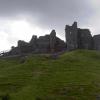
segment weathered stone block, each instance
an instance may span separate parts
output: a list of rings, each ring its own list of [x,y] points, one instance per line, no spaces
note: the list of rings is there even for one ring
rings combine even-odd
[[[93,42],[94,50],[100,50],[100,35],[95,35],[93,38]]]

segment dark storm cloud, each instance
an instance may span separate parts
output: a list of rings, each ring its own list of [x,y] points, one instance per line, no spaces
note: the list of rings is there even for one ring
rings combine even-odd
[[[32,18],[37,17],[38,19],[38,21],[39,25],[48,27],[52,28],[54,27],[55,29],[55,27],[59,28],[63,26],[68,23],[72,23],[75,20],[79,21],[83,24],[87,23],[87,22],[89,18],[93,14],[93,10],[91,6],[90,7],[90,2],[87,0],[0,0],[0,16],[4,18],[5,17],[9,18],[10,17],[14,17],[20,14],[25,16],[29,15],[28,16],[34,17]]]

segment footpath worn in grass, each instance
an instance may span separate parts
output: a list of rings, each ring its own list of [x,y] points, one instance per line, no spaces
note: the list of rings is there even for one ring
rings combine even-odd
[[[19,57],[13,58],[0,59],[0,98],[4,95],[9,95],[10,100],[100,100],[100,53],[95,51],[76,50],[78,51],[69,52],[61,55],[56,59],[53,59],[47,55],[32,55],[23,59]]]

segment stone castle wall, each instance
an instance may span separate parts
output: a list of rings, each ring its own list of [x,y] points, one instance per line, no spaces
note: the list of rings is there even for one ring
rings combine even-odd
[[[83,29],[77,28],[77,22],[74,22],[74,24],[72,26],[66,25],[65,31],[66,39],[67,50],[71,51],[69,50],[81,49],[96,50],[100,50],[100,35],[97,35],[92,37],[91,33],[89,29]]]
[[[28,43],[24,41],[19,40],[18,42],[18,46],[16,47],[12,47],[11,51],[6,54],[11,55],[19,55],[27,53],[53,53],[60,52],[65,50],[69,51],[77,49],[81,49],[96,50],[100,50],[100,35],[96,35],[92,37],[91,33],[89,29],[81,29],[77,27],[77,22],[75,22],[71,25],[73,26],[66,25],[65,30],[65,34],[66,42],[65,42],[56,36],[56,34],[55,30],[52,30],[50,34],[51,35],[40,36],[38,39],[36,35],[33,35],[32,38],[29,43]]]
[[[51,30],[53,31],[49,34],[51,35],[40,36],[38,39],[37,36],[33,35],[33,36],[29,43],[27,43],[24,41],[19,40],[18,42],[18,46],[17,47],[13,47],[9,53],[7,54],[12,55],[19,55],[17,54],[21,55],[19,54],[32,53],[52,53],[59,52],[65,50],[66,46],[65,42],[56,36],[56,34],[55,30]]]
[[[93,47],[94,45],[93,49],[96,50],[100,50],[100,35],[95,35],[93,38]]]
[[[68,50],[72,50],[76,48],[76,50],[78,46],[77,43],[77,38],[78,40],[77,35],[78,34],[77,23],[75,21],[74,24],[72,26],[66,25],[65,31],[66,35],[66,39],[67,47]]]

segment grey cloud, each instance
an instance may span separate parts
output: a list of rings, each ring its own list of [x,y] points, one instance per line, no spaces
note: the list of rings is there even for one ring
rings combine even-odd
[[[58,19],[62,18],[62,19],[66,17],[66,19],[74,16],[74,17],[79,16],[84,16],[82,15],[86,14],[86,16],[92,12],[92,9],[90,5],[90,1],[89,3],[88,0],[0,0],[0,15],[3,16],[3,15],[6,16],[4,15],[9,16],[15,14],[15,15],[19,13],[29,13],[34,15],[36,12],[41,14],[45,17],[49,17],[53,16],[53,17]]]
[[[21,13],[24,17],[28,15],[29,16],[31,16],[29,20],[32,22],[32,17],[38,18],[38,20],[37,22],[39,26],[49,28],[55,28],[59,30],[59,31],[63,29],[64,29],[65,24],[67,24],[71,23],[75,20],[79,21],[81,24],[79,25],[84,25],[88,23],[88,21],[94,13],[94,11],[91,5],[90,0],[0,0],[0,17],[7,18],[13,17],[20,15]]]

